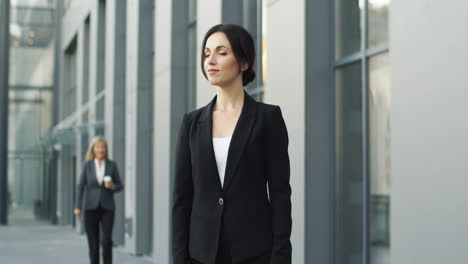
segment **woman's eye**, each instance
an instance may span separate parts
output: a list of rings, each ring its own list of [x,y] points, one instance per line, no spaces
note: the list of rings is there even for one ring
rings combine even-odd
[[[223,56],[228,54],[226,53],[220,53],[220,55],[224,55]]]

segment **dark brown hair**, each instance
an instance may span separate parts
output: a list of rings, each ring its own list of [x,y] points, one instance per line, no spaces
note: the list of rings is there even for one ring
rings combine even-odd
[[[225,34],[230,43],[231,47],[239,65],[246,63],[248,65],[248,69],[242,72],[242,78],[243,86],[245,86],[249,83],[255,79],[254,63],[255,61],[255,48],[254,41],[252,37],[248,31],[240,25],[232,24],[218,24],[211,28],[206,34],[204,38],[202,43],[201,62],[201,67],[203,75],[207,78],[204,68],[205,56],[204,51],[206,44],[208,38],[213,34],[217,32],[221,32]]]

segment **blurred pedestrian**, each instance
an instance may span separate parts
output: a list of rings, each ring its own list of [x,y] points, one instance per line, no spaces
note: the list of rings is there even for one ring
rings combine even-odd
[[[92,139],[86,154],[86,159],[83,163],[79,183],[77,188],[76,203],[74,212],[75,216],[80,216],[83,207],[84,211],[84,221],[88,241],[90,264],[99,264],[100,257],[99,250],[100,249],[99,242],[102,244],[104,264],[112,264],[112,249],[113,245],[112,238],[112,232],[114,223],[115,209],[114,193],[123,189],[116,162],[109,160],[107,142],[105,138],[101,136],[97,136]],[[84,197],[84,205],[82,202]]]

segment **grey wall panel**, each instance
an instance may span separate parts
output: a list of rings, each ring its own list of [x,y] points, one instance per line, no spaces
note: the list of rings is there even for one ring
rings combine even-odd
[[[468,207],[466,186],[468,186],[468,139],[468,105],[465,101],[468,97],[468,76],[467,72],[468,52],[468,34],[465,33],[468,26],[468,2],[463,0],[454,0],[449,3],[436,1],[412,0],[410,1],[392,1],[390,12],[390,51],[392,92],[391,113],[392,184],[391,205],[391,255],[392,263],[406,264],[415,263],[464,263],[468,257],[468,229],[465,225],[468,221]]]
[[[222,1],[199,0],[197,4],[197,41],[199,49],[198,51],[201,52],[201,46],[204,36],[209,29],[215,25],[221,23],[222,9]],[[210,85],[206,79],[201,72],[201,68],[197,73],[197,108],[204,106],[209,103],[216,93],[216,88]],[[200,56],[197,56],[197,64],[195,65],[200,65]]]
[[[305,201],[305,126],[305,21],[305,0],[298,1],[280,1],[272,2],[267,8],[267,45],[268,54],[264,101],[271,104],[280,105],[285,120],[289,135],[289,152],[291,168],[292,208],[292,219],[293,223],[291,239],[293,250],[293,256],[292,263],[304,263],[305,250],[304,246],[305,236],[305,213],[304,209]]]
[[[171,185],[171,156],[167,154],[171,152],[171,139],[173,136],[173,131],[171,131],[171,75],[172,34],[173,4],[171,1],[160,1],[156,3],[155,16],[155,47],[157,47],[155,54],[154,85],[155,85],[154,102],[154,143],[153,147],[154,155],[153,161],[154,165],[154,180],[153,184],[154,196],[153,231],[153,256],[155,263],[162,264],[171,262]],[[178,4],[184,4],[185,1],[178,1]]]

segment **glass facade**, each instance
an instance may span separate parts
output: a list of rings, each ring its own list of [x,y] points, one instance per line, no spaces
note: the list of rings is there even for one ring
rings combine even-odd
[[[43,137],[52,126],[52,114],[54,82],[53,80],[54,72],[55,1],[12,1],[10,8],[10,43],[9,100],[9,148],[8,152],[9,176],[9,190],[11,213],[14,214],[26,208],[30,209],[34,208],[34,216],[43,217],[47,209],[48,196],[44,188],[49,183],[47,161],[50,153]]]

